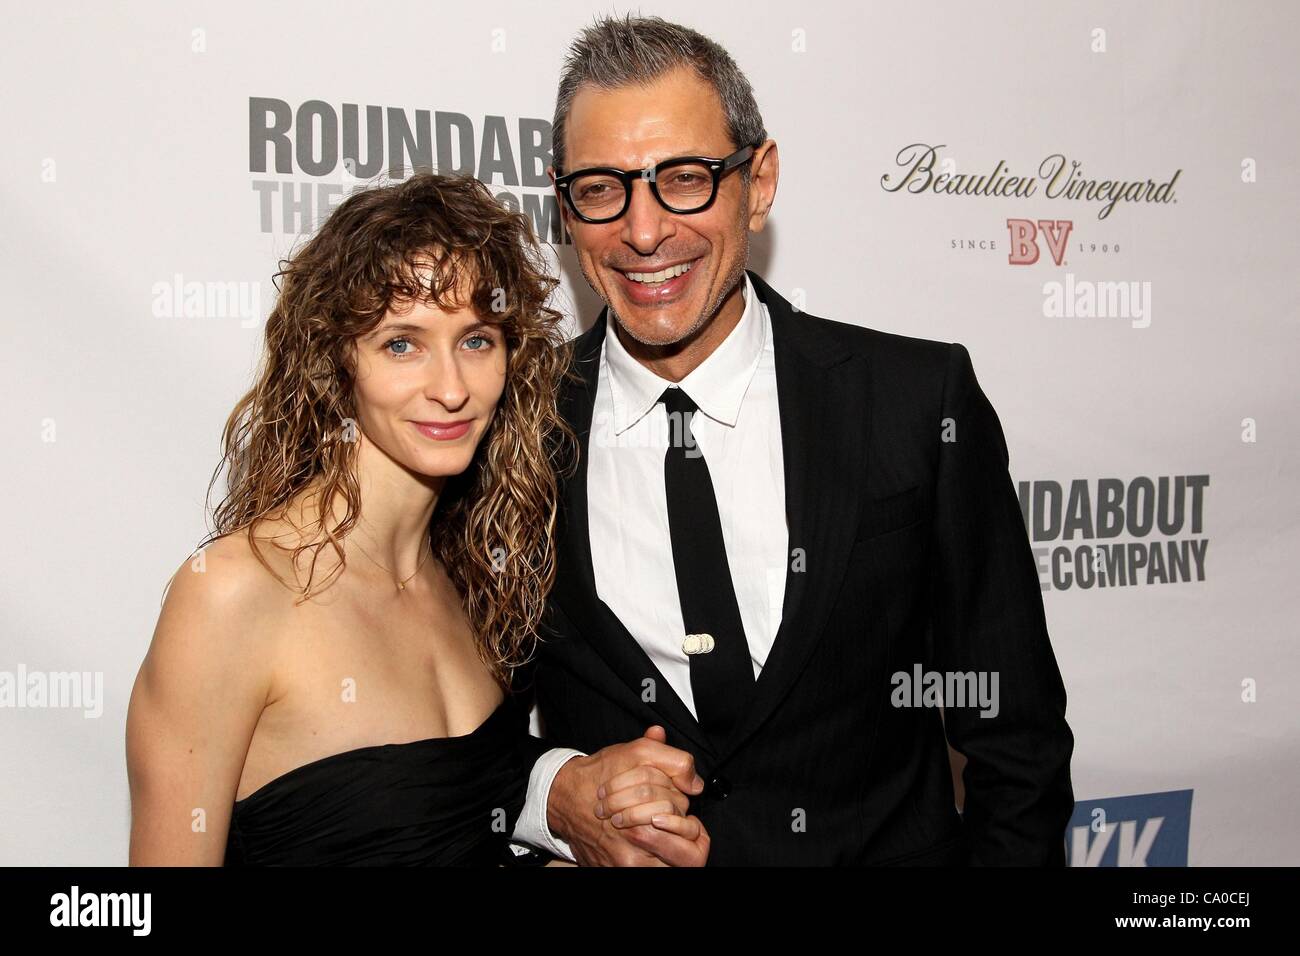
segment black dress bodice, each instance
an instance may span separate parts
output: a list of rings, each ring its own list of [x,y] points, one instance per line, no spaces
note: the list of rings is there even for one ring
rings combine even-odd
[[[342,865],[492,865],[509,861],[508,842],[523,805],[531,763],[523,746],[528,737],[528,712],[509,695],[479,728],[467,735],[365,747],[321,758],[285,773],[234,804],[225,857],[225,865],[337,866]]]

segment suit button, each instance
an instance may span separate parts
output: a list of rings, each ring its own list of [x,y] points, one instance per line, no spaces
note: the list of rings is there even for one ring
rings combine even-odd
[[[725,799],[729,794],[731,790],[731,784],[729,780],[723,776],[719,775],[712,778],[708,783],[706,790],[707,795],[715,797],[719,799]]]

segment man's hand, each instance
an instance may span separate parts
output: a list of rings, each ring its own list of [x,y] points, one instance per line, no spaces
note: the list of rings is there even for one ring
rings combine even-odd
[[[702,793],[704,782],[696,773],[692,755],[666,745],[666,731],[659,725],[650,727],[643,738],[605,748],[588,757],[576,757],[565,763],[553,781],[547,805],[547,823],[553,833],[568,842],[580,865],[628,866],[647,865],[703,866],[708,856],[709,836],[697,817],[684,815],[690,804],[686,795]]]

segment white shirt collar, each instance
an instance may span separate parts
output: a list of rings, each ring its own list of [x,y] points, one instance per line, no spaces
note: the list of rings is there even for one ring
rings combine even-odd
[[[730,427],[736,424],[742,401],[759,363],[766,340],[766,311],[754,290],[746,271],[742,289],[745,305],[739,322],[713,352],[679,383],[670,382],[648,369],[629,354],[617,336],[612,310],[607,313],[604,353],[613,408],[613,428],[616,435],[632,426],[654,407],[665,388],[677,383],[687,393],[705,415]]]

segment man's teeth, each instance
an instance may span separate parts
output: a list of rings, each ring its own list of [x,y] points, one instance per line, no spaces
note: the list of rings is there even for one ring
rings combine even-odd
[[[694,261],[682,264],[654,273],[645,273],[623,272],[625,276],[634,281],[649,284],[659,283],[683,274],[691,269]]]

